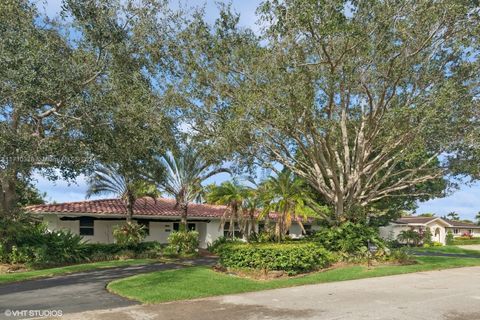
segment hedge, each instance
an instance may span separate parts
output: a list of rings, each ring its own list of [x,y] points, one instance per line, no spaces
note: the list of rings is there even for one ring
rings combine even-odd
[[[242,269],[271,270],[279,270],[287,272],[290,274],[302,273],[324,268],[330,265],[334,259],[332,254],[322,247],[314,243],[295,243],[282,243],[278,244],[268,243],[246,244],[228,243],[220,247],[217,251],[220,257],[219,261],[222,266],[227,268]]]

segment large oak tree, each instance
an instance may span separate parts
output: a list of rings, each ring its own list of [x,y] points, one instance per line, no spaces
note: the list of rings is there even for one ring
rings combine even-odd
[[[191,100],[183,100],[196,137],[207,141],[216,149],[263,166],[282,165],[307,181],[324,201],[333,207],[338,222],[347,218],[350,211],[371,208],[380,202],[393,197],[427,197],[432,194],[426,184],[442,179],[448,173],[478,173],[478,167],[471,162],[478,147],[479,109],[479,9],[472,1],[392,1],[288,0],[284,1],[265,1],[258,10],[263,31],[259,37],[250,30],[238,27],[238,17],[225,8],[214,26],[210,26],[198,17],[191,21],[190,28],[185,34],[185,71],[191,77],[182,83]]]

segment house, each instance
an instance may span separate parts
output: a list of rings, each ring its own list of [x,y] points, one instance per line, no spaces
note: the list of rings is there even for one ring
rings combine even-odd
[[[402,217],[392,222],[388,225],[384,227],[380,227],[380,236],[385,239],[396,239],[401,232],[405,230],[414,230],[422,234],[429,227],[432,234],[432,240],[444,244],[446,243],[446,235],[451,230],[455,238],[467,234],[476,237],[480,237],[480,226],[469,223],[449,220],[438,217],[427,217],[413,216],[411,217]]]
[[[34,215],[41,217],[50,230],[68,230],[75,234],[79,234],[92,243],[114,243],[113,230],[116,225],[125,223],[127,208],[123,201],[119,199],[104,199],[98,200],[37,205],[27,207],[27,211]],[[176,205],[175,200],[163,198],[155,199],[143,198],[135,202],[133,220],[140,224],[144,225],[147,235],[144,241],[157,241],[161,243],[167,243],[167,238],[171,232],[179,230],[181,211]],[[222,236],[227,235],[229,228],[228,223],[221,230],[221,219],[227,209],[225,206],[191,203],[188,208],[188,228],[199,232],[200,247],[205,248],[211,243]],[[293,223],[289,230],[289,235],[294,238],[303,236],[300,225]],[[311,221],[304,222],[305,230],[312,229]]]

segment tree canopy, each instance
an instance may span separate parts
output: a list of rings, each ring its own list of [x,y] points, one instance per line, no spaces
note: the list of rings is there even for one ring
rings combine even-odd
[[[196,135],[208,141],[214,150],[234,154],[239,162],[274,168],[275,164],[281,164],[308,182],[324,202],[333,207],[338,221],[348,219],[348,212],[370,209],[382,201],[405,197],[424,198],[439,194],[437,188],[430,189],[428,185],[441,183],[446,174],[477,174],[479,167],[472,164],[473,150],[478,151],[479,106],[478,9],[473,2],[448,0],[404,2],[384,1],[317,1],[290,0],[286,1],[265,1],[258,10],[263,31],[258,37],[250,30],[238,27],[238,17],[226,8],[214,26],[209,26],[200,19],[193,19],[186,36],[190,45],[186,55],[190,63],[184,67],[191,76],[184,89],[192,98],[187,108]]]

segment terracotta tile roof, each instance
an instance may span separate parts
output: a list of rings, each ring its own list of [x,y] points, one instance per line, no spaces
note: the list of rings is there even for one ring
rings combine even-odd
[[[416,224],[424,224],[429,222],[438,218],[439,217],[401,217],[395,221],[395,223],[404,224],[411,224],[409,223]]]
[[[446,221],[450,224],[455,227],[459,227],[474,228],[480,228],[480,226],[472,223],[460,221],[451,220],[443,219]]]
[[[107,215],[121,215],[126,213],[127,209],[123,201],[119,199],[104,199],[100,200],[96,200],[39,205],[30,206],[26,208],[30,213],[48,213],[80,215],[84,214]],[[150,198],[143,198],[136,201],[134,208],[134,215],[149,216],[174,217],[181,217],[181,212],[180,208],[176,207],[174,199],[160,198],[155,200]],[[188,217],[221,218],[226,210],[225,206],[202,204],[198,204],[190,203],[188,209]]]

